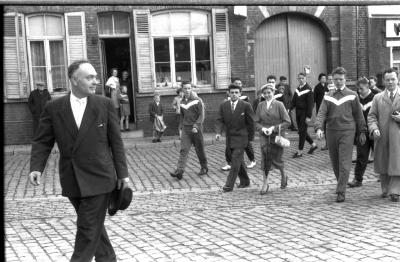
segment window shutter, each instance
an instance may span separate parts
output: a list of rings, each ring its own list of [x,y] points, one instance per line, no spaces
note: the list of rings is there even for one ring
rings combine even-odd
[[[7,13],[4,16],[4,36],[3,40],[4,58],[3,66],[4,70],[3,87],[4,85],[4,97],[7,99],[14,99],[27,98],[29,86],[28,84],[26,46],[23,14]]]
[[[224,89],[229,87],[230,81],[230,60],[229,43],[229,39],[228,16],[227,9],[212,9],[213,25],[213,39],[214,47],[213,45],[214,55],[215,81],[217,89]]]
[[[154,88],[153,63],[152,58],[152,45],[150,27],[151,29],[150,20],[150,15],[149,10],[133,10],[134,24],[135,38],[136,54],[136,58],[138,81],[138,89],[140,93],[153,92]]]
[[[72,12],[70,13],[65,13],[65,21],[66,39],[67,53],[68,61],[68,65],[77,60],[86,59],[87,57],[86,41],[85,22],[85,12]]]

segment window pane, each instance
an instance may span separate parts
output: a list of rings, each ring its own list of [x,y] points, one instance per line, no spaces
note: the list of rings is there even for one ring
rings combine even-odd
[[[190,17],[189,13],[171,13],[171,33],[174,35],[189,35],[190,33],[190,27],[189,29],[190,23]]]
[[[208,16],[207,14],[197,13],[193,13],[195,12],[191,13],[191,31],[192,35],[207,35],[209,34],[208,21]]]
[[[32,74],[33,80],[33,84],[35,87],[37,83],[40,82],[44,83],[46,88],[47,88],[46,72],[45,60],[44,49],[44,42],[42,41],[32,41],[31,43],[30,41],[31,55]]]
[[[393,55],[393,60],[396,61],[400,60],[400,47],[393,47],[392,51]]]
[[[207,85],[211,84],[211,65],[210,61],[204,61],[200,62],[196,62],[196,73],[197,85]]]
[[[155,62],[169,62],[170,60],[169,41],[169,39],[167,38],[163,38],[161,39],[154,39],[154,48]]]
[[[179,63],[175,63],[175,68],[177,80],[179,77],[183,80],[191,81],[191,63],[189,62],[177,62]]]
[[[50,50],[51,70],[51,74],[53,87],[53,91],[55,92],[62,91],[66,91],[66,76],[65,71],[64,54],[63,41],[50,41]]]
[[[209,61],[210,59],[210,50],[209,39],[207,38],[196,38],[195,41],[195,47],[196,61],[206,60]]]
[[[162,87],[171,86],[171,76],[170,63],[156,63],[155,66],[156,75],[156,79],[157,87]]]
[[[35,17],[31,17],[28,19],[29,33],[30,36],[43,36],[44,34],[44,17],[42,16],[33,16]]]
[[[46,25],[46,35],[49,36],[63,36],[62,24],[62,20],[61,17],[45,15]]]
[[[113,34],[112,25],[113,27],[112,20],[112,15],[110,14],[100,14],[98,15],[99,29],[99,34],[102,34],[109,35]]]
[[[188,38],[175,38],[174,41],[174,45],[175,61],[190,61],[190,42]]]
[[[114,16],[114,20],[115,34],[129,34],[129,18],[128,14],[124,13],[115,13]]]
[[[153,16],[151,20],[152,20],[152,34],[155,35],[169,35],[170,33],[170,26],[169,13],[166,14],[158,15]]]

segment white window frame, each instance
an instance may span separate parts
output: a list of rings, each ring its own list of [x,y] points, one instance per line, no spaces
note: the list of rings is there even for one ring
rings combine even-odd
[[[215,80],[214,77],[214,65],[213,57],[212,40],[211,13],[203,11],[193,10],[183,10],[175,11],[169,10],[171,11],[166,11],[158,12],[151,15],[154,16],[159,15],[167,13],[171,16],[171,14],[182,13],[189,13],[190,20],[191,22],[191,13],[199,13],[206,14],[207,18],[208,34],[206,35],[199,34],[179,35],[175,35],[171,33],[165,34],[151,34],[151,40],[153,56],[152,62],[153,74],[155,77],[155,83],[156,87],[162,83],[158,83],[156,77],[156,64],[154,54],[155,54],[154,45],[154,39],[162,39],[169,38],[170,62],[171,78],[170,85],[168,85],[169,88],[176,86],[176,72],[175,68],[174,45],[174,38],[189,38],[190,48],[191,72],[191,81],[192,85],[197,87],[204,88],[208,88],[213,86]],[[195,46],[195,38],[208,38],[210,49],[210,73],[211,83],[204,85],[197,85],[196,67]],[[171,19],[169,19],[170,25],[171,28]],[[188,79],[181,79],[184,80],[190,80]],[[161,87],[165,87],[162,84]]]
[[[393,53],[393,48],[398,48],[400,51],[400,46],[391,46],[390,49],[390,67],[394,67],[394,64],[398,64],[400,65],[400,58],[399,60],[394,60]],[[398,70],[400,70],[400,67],[399,65]]]
[[[30,15],[25,17],[26,28],[27,48],[29,67],[29,75],[31,90],[34,90],[35,88],[33,81],[33,75],[31,61],[32,56],[31,51],[31,42],[40,41],[44,41],[44,50],[46,69],[46,88],[48,89],[49,93],[53,93],[53,85],[51,75],[50,45],[49,44],[50,41],[58,41],[62,40],[63,42],[64,61],[65,75],[66,76],[68,75],[67,70],[67,55],[65,33],[65,23],[63,15],[48,13],[42,13],[40,14],[36,14]],[[37,16],[45,16],[47,15],[52,16],[56,16],[61,18],[62,36],[30,36],[29,31],[29,18]],[[64,93],[69,91],[68,78],[67,76],[65,80],[66,91],[58,92],[56,93]],[[43,24],[46,26],[46,23]]]
[[[130,13],[126,12],[115,11],[111,11],[109,12],[102,12],[97,14],[99,38],[129,38],[130,36],[131,29],[130,26]],[[118,14],[118,13],[127,15],[128,29],[128,33],[123,34],[121,33],[115,33],[115,29],[114,14]],[[111,14],[112,20],[112,34],[100,34],[100,30],[99,15],[103,15],[104,14]]]

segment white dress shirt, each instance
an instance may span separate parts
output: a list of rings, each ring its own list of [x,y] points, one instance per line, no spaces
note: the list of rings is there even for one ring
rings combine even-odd
[[[233,105],[234,111],[236,109],[236,105],[237,105],[239,99],[233,102],[232,100],[231,105],[231,109],[232,107],[232,103]]]
[[[70,100],[71,106],[75,121],[78,128],[79,130],[82,120],[83,116],[87,103],[87,97],[82,98],[80,99],[73,95],[73,94],[71,91]]]

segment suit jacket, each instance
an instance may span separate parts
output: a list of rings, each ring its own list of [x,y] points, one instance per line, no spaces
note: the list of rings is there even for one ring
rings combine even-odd
[[[243,101],[239,99],[237,103],[236,107],[233,114],[231,108],[231,101],[223,102],[220,106],[218,115],[216,121],[216,132],[221,135],[224,125],[226,129],[226,144],[227,148],[243,148],[247,147],[248,143],[253,140],[254,136],[254,113],[251,107],[250,103]]]
[[[111,192],[116,186],[116,179],[128,177],[126,158],[120,133],[118,117],[112,101],[108,98],[96,95],[88,95],[86,107],[79,130],[78,129],[72,112],[69,94],[58,99],[48,102],[40,119],[39,128],[33,140],[31,156],[30,170],[43,172],[49,155],[56,141],[60,152],[59,171],[63,197],[86,197]]]

